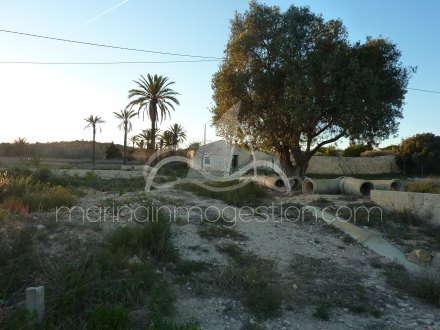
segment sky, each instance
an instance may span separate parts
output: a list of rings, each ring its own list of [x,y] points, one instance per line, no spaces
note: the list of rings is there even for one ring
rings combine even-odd
[[[25,137],[31,142],[91,140],[91,132],[83,129],[86,125],[84,119],[91,114],[101,116],[105,121],[97,135],[97,141],[122,143],[123,133],[117,129],[118,122],[112,113],[123,109],[128,103],[128,90],[137,86],[133,81],[148,73],[164,75],[174,82],[173,89],[179,92],[180,105],[171,114],[171,119],[160,123],[162,130],[175,123],[183,125],[188,133],[188,143],[203,140],[204,125],[207,124],[207,141],[219,140],[211,123],[212,92],[211,85],[212,76],[218,70],[219,62],[199,62],[195,63],[127,64],[121,65],[56,65],[0,64],[0,142],[10,142],[19,137]],[[64,0],[0,0],[0,29],[81,41],[164,52],[216,57],[222,57],[230,32],[230,20],[236,11],[243,12],[248,8],[248,1],[236,0],[171,0],[167,1],[131,0],[68,1]],[[341,18],[345,25],[351,41],[364,41],[366,36],[390,38],[402,52],[402,61],[405,66],[416,66],[418,70],[409,83],[410,88],[440,91],[440,45],[438,41],[440,29],[440,2],[433,0],[408,1],[396,0],[308,0],[293,1],[262,1],[269,5],[276,5],[285,11],[290,5],[305,6],[329,19]],[[0,32],[0,61],[85,62],[191,60],[191,58],[78,45]],[[430,132],[440,135],[440,94],[408,90],[398,136],[382,142],[381,146],[396,143],[417,133]],[[151,126],[150,122],[141,116],[134,119],[132,136]]]

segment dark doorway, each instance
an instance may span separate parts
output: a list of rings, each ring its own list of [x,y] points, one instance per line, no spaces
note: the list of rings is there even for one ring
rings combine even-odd
[[[238,155],[233,155],[232,159],[231,170],[233,172],[237,171],[238,167]]]

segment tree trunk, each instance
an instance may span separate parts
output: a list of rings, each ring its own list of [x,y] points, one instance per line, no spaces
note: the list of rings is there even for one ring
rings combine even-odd
[[[275,148],[277,157],[278,157],[280,164],[281,167],[287,177],[291,177],[293,175],[294,171],[294,167],[291,160],[290,159],[290,153],[289,148],[284,146],[280,146]]]
[[[93,134],[92,151],[92,164],[95,165],[95,143],[96,129],[97,128],[93,127]]]
[[[127,123],[125,123],[124,126],[124,139],[123,156],[123,165],[126,165],[127,155]]]
[[[293,174],[295,176],[299,176],[300,178],[304,178],[306,174],[307,168],[308,170],[309,161],[311,156],[300,153],[301,154],[297,155],[291,154],[294,158],[295,162]]]
[[[157,108],[156,104],[153,101],[151,104],[150,102],[150,107],[151,127],[151,139],[149,148],[150,150],[154,150],[155,149],[156,133],[156,124]]]

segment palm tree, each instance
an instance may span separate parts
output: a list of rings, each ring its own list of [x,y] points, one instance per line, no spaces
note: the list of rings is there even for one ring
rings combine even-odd
[[[139,140],[143,142],[143,146],[144,145],[146,144],[147,146],[151,145],[155,146],[156,144],[156,137],[157,137],[156,135],[154,140],[153,141],[152,130],[150,129],[145,129],[147,130],[143,130],[142,133],[138,134],[137,137]],[[156,129],[156,134],[159,135],[161,130],[160,129]],[[148,151],[147,154],[148,156]]]
[[[127,136],[128,132],[132,130],[132,124],[130,120],[132,117],[136,116],[136,112],[133,110],[123,109],[125,110],[120,110],[120,112],[113,112],[113,113],[117,119],[121,120],[120,124],[118,126],[119,129],[123,129],[124,131],[124,140],[123,159],[123,164],[126,165],[127,155]]]
[[[132,149],[134,152],[135,146],[136,145],[138,145],[139,139],[140,138],[136,135],[132,136],[129,139],[129,140],[132,144]]]
[[[173,145],[173,133],[171,131],[167,130],[161,136],[161,144],[166,147],[174,146]]]
[[[172,136],[172,145],[177,149],[178,144],[186,140],[187,136],[186,134],[186,130],[181,125],[176,123],[177,124],[171,125],[168,129],[168,131],[171,132]]]
[[[105,122],[101,117],[90,115],[89,117],[85,118],[85,121],[88,123],[85,129],[92,127],[93,131],[92,158],[92,164],[95,165],[95,145],[96,129],[97,125],[98,125]]]
[[[161,123],[167,116],[170,116],[170,109],[174,110],[174,105],[178,105],[180,104],[175,95],[180,95],[169,87],[175,83],[170,81],[168,77],[147,74],[147,77],[142,76],[138,81],[134,81],[137,85],[138,88],[129,90],[129,99],[134,98],[128,105],[127,108],[138,107],[138,115],[141,110],[146,111],[151,121],[151,141],[148,147],[150,149],[155,149],[155,144],[157,132],[156,125],[160,116]]]

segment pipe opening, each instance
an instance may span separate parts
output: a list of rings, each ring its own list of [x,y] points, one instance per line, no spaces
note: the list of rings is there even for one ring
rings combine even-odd
[[[360,188],[360,191],[363,196],[370,196],[370,191],[374,189],[374,185],[373,184],[369,182],[366,182],[362,184]]]
[[[275,186],[280,188],[284,188],[285,187],[284,183],[282,179],[277,179],[275,182]]]
[[[303,187],[304,191],[302,191],[306,194],[313,194],[314,190],[314,186],[312,181],[311,181],[308,180],[304,182]]]
[[[393,181],[391,184],[391,191],[400,191],[402,190],[402,186],[401,183],[397,181]]]

